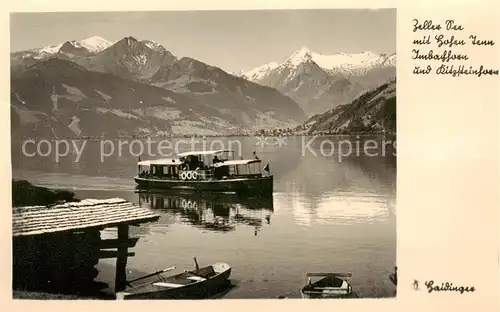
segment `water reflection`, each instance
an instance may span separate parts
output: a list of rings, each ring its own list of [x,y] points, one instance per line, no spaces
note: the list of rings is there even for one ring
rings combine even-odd
[[[170,216],[179,217],[179,223],[189,224],[202,230],[220,232],[227,232],[234,231],[237,225],[254,227],[254,235],[257,235],[264,225],[271,225],[271,216],[273,213],[273,200],[272,196],[261,197],[241,197],[233,194],[195,193],[186,193],[162,191],[138,192],[139,202],[139,206],[155,209],[165,213]]]

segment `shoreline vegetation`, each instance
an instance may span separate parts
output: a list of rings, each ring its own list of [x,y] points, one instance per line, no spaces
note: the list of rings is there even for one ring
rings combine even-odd
[[[12,207],[27,206],[45,206],[49,207],[64,202],[75,202],[80,200],[74,197],[75,194],[71,191],[62,189],[51,189],[34,185],[25,180],[16,180],[12,179]]]

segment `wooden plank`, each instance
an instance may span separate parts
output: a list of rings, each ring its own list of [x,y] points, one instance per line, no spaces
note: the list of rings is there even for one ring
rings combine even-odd
[[[87,224],[71,225],[63,227],[53,228],[48,227],[44,228],[30,229],[24,229],[26,228],[15,230],[13,227],[13,236],[28,236],[59,232],[77,230],[83,230],[93,228],[105,228],[114,227],[124,223],[135,222],[145,223],[150,222],[156,221],[159,219],[159,215],[154,217],[149,217],[138,220],[136,219],[132,220],[128,220],[104,221],[100,223],[94,224]]]
[[[118,251],[116,250],[100,250],[99,255],[99,259],[117,258],[118,256]],[[128,252],[127,255],[127,257],[131,257],[135,256],[135,252]]]
[[[136,224],[158,220],[159,216],[150,210],[142,208],[130,202],[120,199],[110,199],[108,200],[85,200],[81,202],[63,204],[52,207],[49,209],[43,206],[27,207],[17,207],[13,208],[12,222],[12,230],[13,236],[30,235],[34,235],[46,233],[61,232],[72,230],[79,230],[91,228],[97,228],[117,226],[122,223],[129,222]]]
[[[100,241],[100,246],[103,250],[104,249],[118,248],[119,242],[119,240],[117,239],[106,239]],[[129,238],[127,242],[127,246],[130,248],[135,247],[139,238]]]

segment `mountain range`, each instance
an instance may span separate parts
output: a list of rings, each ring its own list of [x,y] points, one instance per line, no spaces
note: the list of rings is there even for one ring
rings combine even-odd
[[[216,135],[253,132],[261,129],[296,126],[307,119],[303,111],[292,99],[273,88],[254,83],[197,60],[185,57],[178,58],[159,44],[148,40],[138,40],[132,37],[126,37],[116,42],[111,42],[99,37],[92,37],[84,40],[72,40],[56,45],[11,53],[11,113],[13,138],[38,137],[67,137],[141,135]]]
[[[364,52],[356,54],[341,53],[328,55],[313,52],[306,47],[301,47],[279,65],[275,60],[245,72],[239,72],[240,76],[250,81],[277,89],[283,94],[288,96],[298,103],[308,117],[325,112],[339,105],[348,103],[365,91],[382,84],[389,79],[396,77],[396,54],[376,54],[372,52]]]
[[[280,64],[273,61],[246,72],[231,75],[219,68],[188,57],[177,57],[160,44],[150,40],[139,40],[129,36],[114,42],[96,36],[81,40],[71,40],[54,45],[11,53],[11,113],[13,138],[32,137],[63,137],[153,135],[210,135],[241,134],[278,128],[292,128],[331,112],[352,102],[365,92],[385,84],[396,75],[396,55],[365,52],[354,54],[341,53],[328,55],[314,52],[305,47],[300,48]]]

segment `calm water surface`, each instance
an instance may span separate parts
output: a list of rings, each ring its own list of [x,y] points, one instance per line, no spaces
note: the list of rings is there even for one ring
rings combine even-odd
[[[131,235],[142,237],[134,249],[136,255],[128,259],[128,268],[134,272],[151,272],[175,265],[178,270],[194,268],[192,257],[196,256],[201,266],[217,262],[226,262],[233,267],[231,281],[236,286],[223,297],[228,298],[273,298],[279,296],[300,297],[299,290],[304,283],[306,272],[353,272],[352,285],[360,297],[389,297],[394,295],[395,288],[388,278],[396,261],[396,228],[395,213],[396,185],[396,159],[388,144],[385,151],[371,149],[372,157],[363,155],[363,140],[374,139],[379,141],[383,138],[349,138],[352,142],[352,155],[340,158],[335,145],[332,153],[330,142],[336,142],[347,137],[318,137],[304,149],[305,143],[313,138],[288,137],[281,146],[269,144],[260,147],[256,138],[223,138],[225,148],[232,141],[239,141],[243,156],[249,157],[254,149],[265,164],[268,160],[275,179],[273,196],[266,199],[242,198],[232,195],[206,195],[174,192],[152,193],[136,193],[133,178],[137,171],[136,157],[124,146],[119,156],[116,143],[115,153],[100,162],[100,142],[87,142],[80,160],[75,164],[76,153],[71,152],[56,163],[53,155],[29,157],[22,155],[20,143],[12,143],[13,178],[30,180],[34,184],[52,187],[73,189],[79,198],[99,198],[120,197],[153,209],[160,215],[159,221],[132,228]],[[100,266],[114,264],[114,260],[101,260]],[[113,284],[107,275],[103,274],[97,277]],[[115,236],[115,231],[107,230],[102,235]],[[30,145],[29,153],[36,149]],[[237,151],[239,145],[232,145]]]

